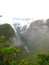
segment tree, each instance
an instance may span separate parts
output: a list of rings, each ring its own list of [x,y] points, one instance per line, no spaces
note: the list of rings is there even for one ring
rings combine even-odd
[[[49,54],[38,54],[38,64],[41,65],[49,65]]]
[[[17,56],[17,53],[21,52],[19,51],[21,50],[14,47],[9,47],[5,48],[2,48],[0,52],[0,65],[13,65],[11,64],[16,65],[16,61],[18,60],[16,60]]]

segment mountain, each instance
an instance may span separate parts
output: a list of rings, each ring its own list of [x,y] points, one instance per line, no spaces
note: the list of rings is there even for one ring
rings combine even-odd
[[[3,45],[8,46],[12,44],[13,42],[13,37],[15,37],[15,32],[13,28],[12,28],[10,24],[1,24],[0,27],[0,45],[2,42]]]
[[[23,37],[25,37],[27,40],[29,40],[29,44],[28,44],[30,47],[33,47],[31,49],[37,50],[37,51],[44,51],[44,50],[46,51],[46,49],[48,49],[49,48],[49,19],[47,19],[46,23],[43,20],[36,20],[36,21],[32,22],[27,30],[26,30],[26,32],[23,33],[22,35],[23,35]],[[48,51],[48,50],[47,51]]]
[[[27,25],[25,25],[21,28],[20,26],[16,27],[14,27],[18,29],[16,30],[19,38],[21,40],[23,47],[28,46],[26,47],[30,50],[28,51],[39,52],[41,51],[44,52],[42,51],[46,52],[44,51],[48,52],[49,50],[49,19],[45,20],[47,21],[41,20],[37,20],[32,22],[28,28],[27,29]],[[18,30],[19,30],[19,31],[18,32]]]

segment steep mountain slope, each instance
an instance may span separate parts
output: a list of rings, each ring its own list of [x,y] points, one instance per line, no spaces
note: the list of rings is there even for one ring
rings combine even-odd
[[[29,51],[34,52],[38,52],[36,51],[40,52],[40,51],[44,52],[42,51],[47,52],[49,51],[49,19],[47,19],[46,22],[43,20],[37,20],[32,22],[28,28],[27,28],[26,24],[25,26],[22,27],[24,28],[22,28],[18,26],[16,31],[17,31],[18,36],[22,43],[23,48],[24,47],[27,46],[29,50]],[[18,32],[18,30],[19,30],[19,31]]]
[[[13,42],[13,37],[15,37],[15,32],[13,28],[12,28],[10,24],[1,24],[0,27],[0,44],[3,44],[3,46],[8,46],[12,44]]]
[[[38,20],[33,22],[32,22],[29,27],[26,31],[27,32],[25,32],[22,34],[24,38],[25,37],[28,41],[29,39],[29,43],[28,44],[31,48],[32,51],[33,49],[37,51],[48,51],[49,49],[48,50],[49,46],[49,22],[48,24],[49,20],[48,19],[46,24],[43,20]]]

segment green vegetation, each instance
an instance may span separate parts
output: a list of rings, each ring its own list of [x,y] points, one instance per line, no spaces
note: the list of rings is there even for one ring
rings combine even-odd
[[[10,45],[13,43],[13,39],[12,41],[13,37],[15,37],[15,33],[12,27],[8,24],[3,24],[5,25],[0,25],[0,65],[49,65],[49,54],[43,53],[32,54],[30,53],[26,53],[24,49],[23,51],[21,48],[14,47]]]
[[[22,59],[17,59],[20,57],[17,57],[17,53],[20,53],[20,50],[13,47],[7,47],[9,48],[5,48],[1,49],[0,54],[0,65],[49,65],[49,55],[45,54],[38,54],[36,58],[23,59],[21,58]]]
[[[10,64],[15,65],[16,65],[16,63],[17,53],[21,51],[20,50],[13,47],[8,47],[6,48],[2,48],[0,51],[0,65],[12,65]]]
[[[0,25],[0,44],[4,44],[2,46],[7,46],[10,45],[13,41],[12,41],[12,38],[15,36],[15,33],[12,27],[9,24]],[[0,46],[1,46],[1,45]]]

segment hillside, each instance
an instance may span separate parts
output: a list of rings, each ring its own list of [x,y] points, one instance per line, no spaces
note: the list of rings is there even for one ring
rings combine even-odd
[[[13,28],[12,28],[10,24],[4,24],[0,25],[0,43],[3,43],[3,45],[7,46],[11,44],[12,42],[13,37],[15,37],[15,32]]]
[[[47,21],[41,20],[37,20],[32,22],[28,28],[27,28],[26,24],[25,27],[24,25],[22,29],[20,26],[20,29],[18,25],[17,29],[18,27],[19,29],[18,34],[17,32],[18,36],[23,43],[23,47],[24,45],[28,47],[29,50],[30,48],[30,51],[37,52],[41,52],[39,51],[45,52],[49,52],[49,19],[45,20]],[[16,31],[17,31],[17,30],[16,29]]]
[[[6,24],[0,25],[0,65],[49,65],[49,51],[48,53],[49,49],[49,43],[48,45],[49,41],[48,38],[49,40],[49,34],[48,36],[49,32],[49,24],[48,26],[49,21],[48,23],[49,20],[47,20],[47,23],[43,23],[43,21],[39,20],[38,21],[32,22],[30,26],[28,27],[30,28],[26,28],[26,24],[21,30],[21,27],[18,26],[16,29],[16,31],[14,31],[14,29],[10,26],[12,25]]]

